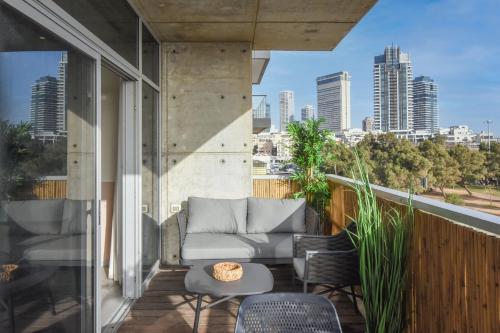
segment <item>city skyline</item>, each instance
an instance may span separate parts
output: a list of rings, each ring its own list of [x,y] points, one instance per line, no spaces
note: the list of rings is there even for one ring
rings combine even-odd
[[[344,70],[351,74],[351,103],[352,127],[361,127],[362,118],[373,115],[373,57],[381,53],[385,46],[393,44],[398,45],[410,55],[413,63],[414,76],[426,75],[432,77],[439,86],[439,101],[440,127],[448,127],[454,125],[469,125],[475,132],[486,131],[485,120],[493,119],[492,130],[496,135],[500,135],[500,79],[491,68],[497,68],[500,63],[500,59],[491,55],[500,53],[500,45],[490,43],[500,32],[500,22],[495,14],[500,10],[500,3],[492,1],[481,1],[480,5],[464,1],[435,1],[403,2],[389,0],[378,3],[332,52],[272,52],[271,59],[260,86],[254,86],[254,93],[268,93],[272,111],[273,124],[277,125],[278,95],[279,91],[286,89],[295,91],[296,105],[315,104],[316,92],[315,81],[316,77],[330,73]],[[444,19],[442,12],[448,13]],[[423,25],[427,29],[420,29]]]

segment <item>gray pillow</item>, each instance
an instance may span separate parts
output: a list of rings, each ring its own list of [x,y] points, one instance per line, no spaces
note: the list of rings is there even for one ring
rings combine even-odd
[[[189,197],[188,202],[188,216],[187,233],[246,233],[247,199],[214,199],[194,197]]]
[[[37,200],[15,201],[10,201],[7,205],[6,211],[10,220],[24,229],[32,233],[43,235],[45,234],[52,235],[60,234],[64,200],[58,200]]]
[[[69,200],[65,200],[62,218],[61,234],[81,234],[86,233],[87,218],[89,218],[87,211],[87,200]]]
[[[247,233],[303,233],[306,231],[305,220],[305,210],[306,204],[304,199],[270,199],[248,198],[248,216]]]

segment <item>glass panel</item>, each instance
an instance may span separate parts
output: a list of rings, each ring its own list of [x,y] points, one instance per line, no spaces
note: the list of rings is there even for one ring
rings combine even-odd
[[[143,272],[143,280],[149,273],[153,265],[158,259],[159,244],[158,243],[159,232],[158,215],[158,185],[158,132],[157,128],[158,122],[158,93],[151,87],[143,82],[142,121],[142,218],[143,250],[142,256]]]
[[[23,332],[34,331],[82,332],[92,331],[94,323],[93,278],[94,265],[92,248],[95,203],[95,90],[94,62],[45,31],[19,13],[0,2],[0,264],[17,268],[10,273],[1,265],[0,298],[0,332],[11,331]]]
[[[130,6],[127,1],[105,0],[52,0],[56,3],[69,14],[122,56],[134,66],[138,68],[138,17]]]
[[[120,123],[120,110],[122,79],[112,71],[102,67],[101,76],[101,196],[101,255],[102,261],[101,274],[101,318],[103,326],[107,324],[118,309],[123,299],[122,294],[123,261],[122,252],[123,246],[122,237],[123,229],[121,207],[122,180],[123,176],[121,166],[122,152],[119,148],[119,141],[121,128]]]
[[[159,45],[157,42],[145,26],[143,24],[142,29],[142,68],[143,74],[147,76],[151,80],[158,85],[159,73]]]

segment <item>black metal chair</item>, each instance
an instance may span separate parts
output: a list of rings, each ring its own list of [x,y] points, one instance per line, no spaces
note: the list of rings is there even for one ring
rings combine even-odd
[[[297,278],[303,282],[303,292],[308,293],[308,284],[317,284],[329,287],[319,294],[337,291],[348,294],[352,297],[355,309],[358,311],[357,302],[356,298],[361,296],[355,293],[354,286],[360,285],[359,270],[359,259],[357,251],[348,232],[355,233],[356,229],[355,223],[351,223],[347,228],[337,235],[331,236],[323,236],[295,235],[293,247],[294,253],[293,264],[294,268],[293,283]],[[344,289],[350,287],[350,292]]]
[[[235,333],[266,333],[270,332],[277,333],[296,333],[303,332],[342,333],[341,328],[336,310],[332,302],[325,298],[314,294],[292,293],[271,293],[267,294],[251,296],[246,297],[239,307],[236,326]]]

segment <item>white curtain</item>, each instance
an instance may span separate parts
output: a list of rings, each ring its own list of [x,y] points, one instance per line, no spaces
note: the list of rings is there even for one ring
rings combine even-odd
[[[117,152],[117,170],[116,174],[114,199],[112,223],[110,257],[108,278],[113,280],[121,284],[123,275],[122,244],[122,190],[123,171],[122,164],[123,153],[122,142],[122,135],[123,129],[121,112],[118,112],[118,129]]]

